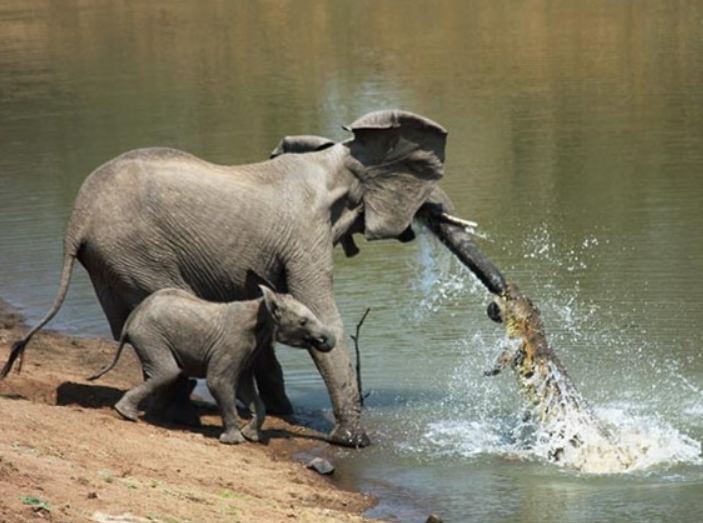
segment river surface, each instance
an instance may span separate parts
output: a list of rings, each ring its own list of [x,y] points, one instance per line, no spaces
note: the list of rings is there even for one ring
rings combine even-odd
[[[398,107],[426,115],[449,129],[444,187],[463,216],[478,222],[484,250],[540,307],[552,343],[584,396],[603,418],[640,436],[650,448],[651,464],[629,474],[581,474],[545,462],[514,436],[522,406],[510,371],[493,378],[482,377],[504,344],[504,331],[484,315],[490,295],[427,233],[411,244],[361,242],[361,255],[350,260],[337,251],[335,286],[345,321],[351,331],[367,307],[372,309],[361,331],[362,372],[368,396],[364,419],[376,445],[366,450],[335,452],[340,483],[379,495],[380,503],[369,515],[414,522],[435,511],[449,521],[699,521],[703,510],[703,333],[703,3],[691,1],[508,1],[202,2],[135,2],[4,0],[0,5],[0,293],[35,321],[48,309],[58,285],[64,226],[80,183],[94,167],[126,150],[149,145],[175,146],[221,164],[261,161],[285,134],[319,134],[341,140],[348,135],[339,127],[376,108]],[[292,402],[308,417],[330,416],[323,383],[306,354],[280,348]],[[68,300],[51,326],[84,335],[109,334],[85,272],[76,268]]]

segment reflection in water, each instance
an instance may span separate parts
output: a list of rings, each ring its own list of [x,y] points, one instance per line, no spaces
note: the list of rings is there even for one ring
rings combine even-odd
[[[175,2],[121,3],[92,1],[4,0],[0,12],[0,295],[22,306],[34,320],[49,307],[58,283],[63,228],[79,184],[97,165],[126,150],[147,145],[178,147],[216,162],[237,163],[263,159],[284,134],[314,133],[344,139],[340,126],[369,111],[394,106],[425,114],[449,129],[446,176],[442,183],[463,216],[476,220],[490,238],[482,244],[500,268],[542,307],[546,326],[581,391],[601,410],[671,429],[664,441],[703,440],[703,363],[699,325],[703,312],[703,186],[699,180],[703,161],[703,4],[691,1],[487,2],[478,1],[342,2]],[[350,455],[344,474],[355,485],[381,484],[394,503],[379,506],[379,513],[399,512],[407,521],[433,510],[455,520],[699,520],[701,465],[659,466],[642,475],[615,479],[576,477],[533,461],[511,462],[504,453],[485,450],[502,444],[518,404],[509,380],[485,381],[480,374],[493,357],[502,333],[483,315],[488,296],[431,238],[405,245],[394,242],[361,243],[362,253],[352,260],[338,256],[335,285],[346,323],[353,326],[367,306],[373,307],[363,333],[364,383],[373,392],[366,418],[376,434],[377,447]],[[107,335],[107,327],[83,270],[77,269],[67,303],[54,324],[77,332]],[[295,403],[311,409],[328,409],[321,381],[306,355],[287,354],[284,363]],[[446,444],[429,430],[444,424],[458,429]],[[477,452],[461,453],[464,444],[475,444]]]

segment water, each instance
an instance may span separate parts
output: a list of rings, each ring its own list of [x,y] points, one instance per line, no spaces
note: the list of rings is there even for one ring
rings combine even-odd
[[[649,487],[665,484],[686,498],[686,492],[700,491],[702,477],[700,407],[703,398],[700,377],[689,381],[690,365],[700,356],[694,349],[680,362],[667,351],[677,342],[659,340],[656,334],[625,324],[643,320],[635,317],[633,311],[590,300],[577,288],[557,290],[552,276],[542,273],[522,277],[538,290],[540,283],[550,290],[539,302],[549,337],[586,400],[594,407],[595,414],[614,430],[619,442],[635,459],[628,474],[601,475],[589,473],[617,470],[617,463],[592,461],[578,473],[580,455],[560,465],[548,463],[549,441],[539,441],[539,434],[526,433],[522,418],[525,407],[510,369],[495,378],[484,378],[481,373],[491,367],[506,342],[502,330],[487,324],[476,326],[453,343],[456,353],[449,369],[432,368],[427,360],[425,372],[440,382],[422,394],[389,399],[382,389],[378,399],[372,392],[367,416],[371,417],[382,444],[360,455],[347,452],[340,453],[353,469],[344,479],[354,485],[361,480],[367,488],[378,489],[378,477],[384,477],[383,484],[399,482],[408,490],[408,498],[416,500],[411,493],[418,490],[427,494],[419,505],[409,509],[390,496],[375,512],[385,516],[393,514],[401,520],[417,520],[420,507],[450,514],[458,520],[492,521],[505,511],[505,520],[521,517],[529,522],[539,514],[525,515],[525,503],[540,503],[550,508],[538,518],[549,521],[696,520],[699,503],[692,499],[693,512],[652,497]],[[457,283],[461,269],[450,259],[446,276],[438,266],[435,283],[421,280],[426,293],[438,299],[425,309],[427,328],[442,314],[443,305],[476,295],[477,287],[470,283],[463,287]],[[534,245],[523,260],[548,248],[552,253],[541,262],[556,268],[568,263],[585,264],[596,241],[583,242],[581,251],[561,253],[541,232],[528,241]],[[554,503],[554,485],[573,490],[569,504]],[[484,482],[501,489],[500,494],[485,492]],[[533,492],[535,481],[548,483],[544,491]],[[571,427],[584,428],[577,417],[570,418]],[[611,499],[613,485],[617,485],[618,495]],[[402,469],[394,471],[389,462]],[[595,442],[595,433],[587,441]]]
[[[345,321],[352,329],[367,307],[373,308],[360,334],[365,388],[371,392],[364,418],[377,445],[361,452],[338,451],[340,482],[377,493],[382,501],[371,514],[419,522],[432,510],[453,521],[699,521],[702,508],[703,368],[700,326],[703,315],[703,43],[703,6],[698,2],[635,1],[421,2],[181,2],[118,3],[87,0],[57,4],[34,0],[6,0],[0,4],[0,293],[36,321],[50,305],[58,283],[63,228],[79,184],[94,167],[123,151],[146,145],[173,145],[216,162],[237,163],[261,160],[285,134],[314,133],[337,139],[347,137],[339,126],[380,107],[400,107],[431,117],[450,130],[444,186],[463,216],[478,222],[486,253],[540,306],[549,337],[580,391],[600,415],[651,446],[651,462],[628,474],[583,474],[547,463],[515,433],[521,401],[509,371],[491,379],[482,376],[503,346],[503,330],[484,316],[489,296],[438,244],[424,234],[411,244],[361,242],[362,254],[349,261],[338,251],[334,284]],[[77,268],[68,300],[52,325],[79,334],[107,335],[107,327],[84,272]],[[316,418],[330,411],[322,383],[305,354],[280,350],[293,403]]]

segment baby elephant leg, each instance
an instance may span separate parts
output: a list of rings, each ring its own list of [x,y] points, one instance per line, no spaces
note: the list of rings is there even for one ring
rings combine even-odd
[[[180,370],[175,360],[169,352],[165,352],[169,356],[156,359],[142,360],[144,374],[146,379],[143,383],[131,389],[126,393],[123,396],[114,407],[116,411],[126,419],[133,421],[137,421],[138,417],[138,407],[141,401],[171,385],[177,381],[180,375]]]
[[[236,444],[244,442],[245,440],[238,426],[238,422],[236,410],[235,397],[236,383],[222,374],[208,368],[207,379],[206,377],[208,388],[220,410],[224,427],[224,431],[219,438],[220,442],[227,444]]]
[[[159,421],[179,424],[196,427],[201,425],[198,410],[190,400],[190,396],[197,383],[197,381],[181,374],[172,386],[166,387],[155,397],[150,406],[150,410],[149,414]]]
[[[243,374],[240,381],[238,392],[241,399],[248,407],[252,415],[252,419],[241,431],[243,435],[247,440],[257,442],[262,440],[261,429],[265,416],[265,406],[257,392],[255,386],[253,368]]]

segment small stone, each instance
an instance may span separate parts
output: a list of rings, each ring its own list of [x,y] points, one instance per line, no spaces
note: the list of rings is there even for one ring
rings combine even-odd
[[[435,514],[430,514],[427,519],[426,522],[427,523],[443,523],[443,521],[440,517]]]
[[[87,498],[90,499],[97,499],[98,496],[96,492],[92,491],[87,494]]]
[[[307,463],[306,467],[313,470],[322,475],[329,475],[333,473],[335,469],[333,465],[327,460],[323,458],[317,457]]]

